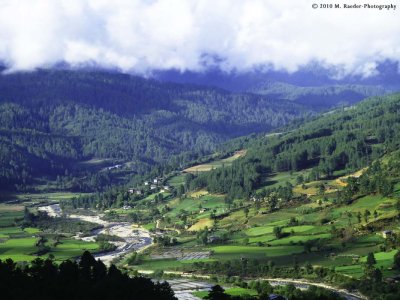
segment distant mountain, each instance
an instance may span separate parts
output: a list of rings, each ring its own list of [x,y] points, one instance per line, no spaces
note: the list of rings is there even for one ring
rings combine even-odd
[[[154,77],[165,82],[172,82],[190,84],[197,84],[222,88],[234,92],[249,92],[259,94],[266,95],[271,99],[279,100],[284,99],[293,101],[311,106],[315,109],[324,109],[343,104],[350,104],[355,103],[367,97],[381,95],[397,91],[400,91],[400,80],[399,67],[398,63],[388,62],[384,62],[377,66],[378,74],[366,78],[361,76],[350,75],[338,77],[339,70],[325,68],[317,64],[312,64],[304,67],[293,73],[288,73],[284,71],[278,71],[258,69],[247,72],[232,72],[228,73],[224,72],[219,69],[211,69],[202,73],[190,72],[181,72],[172,70],[159,72],[154,72]]]
[[[232,71],[228,73],[216,68],[207,70],[203,72],[195,72],[187,71],[183,72],[175,70],[159,71],[153,72],[153,77],[162,81],[189,84],[195,84],[219,87],[230,91],[241,92],[251,90],[258,86],[267,82],[279,82],[302,87],[332,86],[343,85],[357,85],[380,86],[387,90],[392,91],[400,90],[400,75],[399,71],[400,67],[398,62],[385,61],[377,66],[377,74],[366,77],[359,75],[351,75],[343,76],[339,70],[327,68],[317,64],[311,64],[303,67],[295,72],[291,73],[284,71],[267,70],[261,68],[243,72]]]
[[[315,109],[324,109],[340,105],[346,105],[353,104],[367,97],[383,95],[389,92],[381,86],[361,85],[352,84],[308,87],[303,87],[285,83],[272,81],[267,81],[253,87],[248,91],[253,93],[267,96],[270,98],[275,98],[288,100],[313,107]]]
[[[94,158],[111,159],[116,162],[128,162],[133,173],[140,174],[149,171],[152,166],[167,162],[173,166],[178,166],[186,161],[191,160],[196,153],[200,155],[214,151],[218,144],[231,138],[256,132],[265,132],[286,124],[294,119],[315,113],[313,108],[286,100],[276,101],[265,96],[246,93],[232,93],[221,89],[161,82],[132,76],[108,72],[88,71],[44,70],[30,73],[19,73],[0,76],[0,188],[11,188],[16,184],[24,186],[33,182],[34,178],[46,176],[54,179],[57,175],[75,177],[80,162]],[[80,172],[80,178],[88,178],[88,174]]]

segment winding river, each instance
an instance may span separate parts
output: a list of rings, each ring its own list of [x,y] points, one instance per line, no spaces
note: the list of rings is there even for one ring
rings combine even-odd
[[[121,238],[121,242],[112,242],[118,247],[115,251],[95,254],[95,257],[101,259],[105,264],[109,265],[115,259],[123,256],[132,251],[140,251],[146,248],[152,244],[152,239],[149,232],[143,228],[134,228],[133,224],[125,222],[109,222],[101,219],[101,215],[96,215],[92,216],[76,214],[65,215],[69,218],[95,223],[104,226],[101,229],[93,230],[91,236],[81,237],[78,233],[75,237],[82,240],[89,241],[94,241],[97,234],[105,234],[117,236]],[[177,294],[178,299],[185,300],[199,299],[191,294],[192,292],[200,290],[209,290],[209,284],[205,287],[199,289],[199,282],[195,279],[191,279],[194,274],[186,274],[182,272],[172,271],[167,271],[164,273],[179,275],[183,278],[188,278],[183,280],[173,280],[171,286]],[[348,300],[361,300],[367,298],[357,293],[354,293],[325,284],[321,283],[313,283],[301,280],[283,279],[276,279],[266,278],[262,280],[268,280],[273,286],[280,285],[293,284],[298,288],[305,289],[312,285],[319,286],[336,292],[343,296]],[[56,217],[62,216],[62,211],[58,203],[46,206],[39,207],[38,210],[47,212],[49,216]],[[209,279],[211,275],[202,276]]]
[[[117,246],[116,251],[100,253],[93,255],[103,261],[106,265],[110,265],[113,260],[123,256],[130,252],[137,251],[141,251],[152,244],[152,239],[148,230],[139,227],[135,228],[133,224],[126,222],[109,222],[101,219],[101,215],[94,215],[94,216],[75,214],[64,215],[72,219],[76,219],[102,225],[103,228],[92,231],[92,235],[83,237],[77,234],[75,238],[87,241],[95,241],[96,236],[100,234],[105,234],[119,237],[122,241],[109,242]],[[39,211],[45,211],[50,217],[58,217],[62,216],[62,211],[59,204],[51,204],[53,205],[43,206],[38,208]]]

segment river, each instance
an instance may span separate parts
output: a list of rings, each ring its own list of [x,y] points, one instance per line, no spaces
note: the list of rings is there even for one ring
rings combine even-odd
[[[164,271],[165,274],[180,276],[183,279],[173,280],[167,280],[176,294],[179,300],[195,300],[200,298],[191,295],[192,292],[203,290],[210,290],[209,280],[214,275],[210,274],[199,275],[178,271]],[[347,300],[367,300],[368,298],[355,291],[350,291],[338,288],[329,284],[313,282],[299,279],[273,278],[257,278],[260,280],[266,280],[273,286],[278,286],[292,284],[297,288],[302,289],[307,289],[311,286],[318,286],[335,292],[339,294]],[[149,273],[144,270],[139,270],[139,273],[145,274],[149,276],[152,273]],[[249,281],[255,278],[245,278]],[[199,279],[203,279],[205,281],[199,281]]]
[[[120,242],[112,242],[118,247],[115,251],[104,253],[99,253],[94,256],[100,259],[108,265],[116,258],[123,256],[132,251],[141,251],[152,244],[152,239],[149,232],[143,228],[134,228],[133,224],[125,222],[109,222],[101,219],[101,215],[94,215],[94,216],[75,214],[65,215],[70,218],[99,224],[104,227],[93,231],[91,236],[81,237],[77,234],[75,237],[87,241],[94,241],[96,236],[100,234],[116,235],[124,240]],[[190,293],[200,290],[208,290],[211,285],[207,283],[196,280],[189,280],[193,275],[186,274],[181,272],[166,271],[165,274],[175,274],[188,278],[179,280],[168,280],[177,296],[181,300],[192,300],[199,299]],[[367,299],[361,295],[321,283],[314,283],[300,280],[284,279],[273,279],[269,278],[261,280],[268,280],[273,286],[280,285],[292,284],[301,289],[306,289],[311,285],[323,287],[337,292],[348,300],[356,300]],[[47,212],[49,216],[58,217],[62,216],[62,210],[58,204],[53,204],[47,206],[39,207],[38,210]],[[210,278],[210,275],[205,275],[204,278]]]
[[[77,232],[75,238],[87,241],[95,241],[96,236],[100,234],[114,235],[122,239],[121,241],[113,242],[109,242],[117,246],[116,250],[109,252],[99,253],[93,256],[103,261],[106,265],[110,265],[113,260],[123,256],[130,252],[137,251],[138,253],[152,244],[152,239],[148,230],[140,227],[135,228],[133,224],[126,222],[111,222],[101,219],[102,215],[95,215],[93,216],[77,214],[67,214],[63,216],[73,219],[76,219],[102,225],[103,228],[92,231],[92,235],[90,236],[81,237]],[[63,213],[58,203],[53,205],[43,206],[38,208],[39,211],[45,211],[50,217],[61,217]]]

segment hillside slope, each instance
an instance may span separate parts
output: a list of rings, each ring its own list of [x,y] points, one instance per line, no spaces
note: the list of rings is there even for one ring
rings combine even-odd
[[[237,160],[229,167],[202,174],[193,179],[191,184],[193,189],[207,187],[210,191],[227,193],[234,195],[248,196],[256,189],[263,185],[266,177],[275,172],[290,171],[297,171],[310,168],[310,179],[331,178],[337,171],[346,173],[360,169],[385,153],[398,149],[400,141],[400,94],[395,94],[390,96],[372,98],[362,102],[353,107],[328,113],[321,116],[312,121],[283,133],[260,138],[248,149],[245,157]]]
[[[369,99],[353,107],[330,112],[284,133],[269,135],[253,140],[242,156],[226,163],[227,159],[210,161],[195,171],[177,172],[164,179],[164,183],[151,191],[144,182],[140,188],[144,195],[129,195],[125,189],[115,189],[107,194],[83,197],[62,202],[64,208],[73,209],[84,207],[100,208],[108,211],[110,217],[135,222],[155,231],[155,246],[135,260],[123,260],[134,270],[167,270],[173,274],[181,272],[218,278],[222,282],[233,283],[229,280],[235,277],[248,279],[293,278],[321,282],[358,290],[374,299],[397,299],[400,286],[396,278],[400,270],[400,154],[399,148],[400,94]],[[235,279],[234,284],[245,287],[242,281]],[[171,185],[166,191],[164,184]]]
[[[115,163],[130,162],[130,171],[139,174],[149,171],[152,166],[162,163],[179,164],[191,159],[197,153],[202,154],[212,152],[218,144],[231,138],[256,132],[267,131],[286,124],[292,120],[313,112],[312,108],[286,101],[274,101],[264,96],[248,94],[235,94],[216,89],[195,86],[171,84],[125,75],[104,72],[39,71],[31,73],[19,73],[0,76],[0,144],[1,152],[0,161],[1,167],[0,188],[11,188],[16,184],[23,186],[32,182],[35,177],[46,176],[50,178],[73,173],[77,163],[94,158],[111,159]],[[173,157],[188,151],[192,153],[178,159]]]

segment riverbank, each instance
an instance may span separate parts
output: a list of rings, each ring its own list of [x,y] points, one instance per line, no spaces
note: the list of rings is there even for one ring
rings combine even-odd
[[[97,235],[102,234],[120,237],[121,241],[109,241],[117,247],[116,250],[110,252],[98,253],[94,255],[96,259],[100,259],[104,264],[109,265],[115,260],[122,257],[131,252],[136,251],[141,251],[153,244],[152,239],[149,231],[144,228],[135,226],[135,224],[126,222],[111,222],[103,220],[101,214],[95,215],[69,214],[64,215],[69,218],[102,225],[104,227],[93,231],[92,235],[83,237],[78,232],[75,238],[86,241],[95,241]],[[46,212],[50,217],[61,217],[63,213],[58,203],[51,205],[39,207],[38,210]]]
[[[319,287],[333,291],[339,294],[344,297],[348,300],[368,300],[368,297],[363,295],[358,292],[354,292],[343,289],[341,289],[329,284],[318,282],[312,282],[307,280],[299,279],[275,278],[267,278],[247,278],[244,280],[264,280],[269,282],[273,286],[285,285],[292,284],[297,288],[302,289],[307,289],[311,286]],[[178,271],[165,271],[164,274],[169,275],[176,275],[182,278],[191,279],[191,282],[196,282],[202,280],[209,281],[212,277],[212,275],[208,274],[197,275],[195,274]],[[139,274],[150,276],[154,272],[149,270],[138,270]]]

